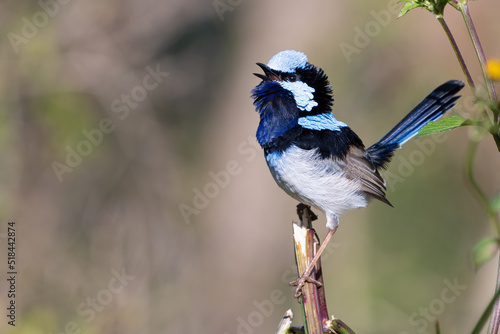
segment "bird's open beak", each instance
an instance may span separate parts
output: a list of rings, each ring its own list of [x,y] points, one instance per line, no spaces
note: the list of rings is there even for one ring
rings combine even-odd
[[[279,75],[278,75],[270,68],[264,64],[260,63],[255,63],[264,71],[265,75],[257,73],[253,73],[254,75],[258,77],[264,81],[280,81]]]

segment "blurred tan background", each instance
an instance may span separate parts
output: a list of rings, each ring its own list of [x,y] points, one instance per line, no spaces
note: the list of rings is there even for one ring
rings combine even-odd
[[[284,49],[301,50],[329,75],[335,95],[334,116],[347,123],[371,146],[434,87],[451,78],[464,79],[448,42],[437,21],[428,13],[418,9],[399,20],[393,12],[394,1],[174,1],[94,1],[42,0],[38,2],[3,1],[0,5],[0,70],[1,227],[0,254],[5,254],[7,221],[16,221],[18,269],[16,327],[9,326],[4,315],[0,324],[1,333],[222,333],[273,333],[285,309],[293,308],[297,325],[303,324],[298,305],[287,282],[294,279],[291,228],[296,203],[274,184],[254,136],[259,121],[249,93],[259,80],[251,74],[259,70],[254,62],[267,62],[272,55]],[[399,151],[386,174],[392,208],[379,203],[344,216],[323,264],[329,310],[359,333],[431,333],[437,317],[443,332],[469,332],[493,293],[496,260],[475,273],[470,256],[471,247],[490,233],[487,220],[468,188],[463,165],[469,134],[466,129],[413,141]],[[472,2],[471,11],[488,57],[500,57],[498,14],[500,2],[492,0]],[[499,155],[489,138],[480,145],[476,168],[479,181],[491,196],[500,189]],[[449,7],[446,17],[477,79],[481,79],[460,15]],[[2,255],[0,294],[2,309],[6,312],[6,255]],[[475,115],[467,88],[455,112]],[[321,238],[326,234],[323,214],[315,225]]]

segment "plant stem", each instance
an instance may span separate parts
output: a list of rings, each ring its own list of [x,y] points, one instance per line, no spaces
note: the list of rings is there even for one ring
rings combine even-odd
[[[497,146],[498,151],[500,152],[500,136],[497,134],[493,134],[493,138],[495,142],[495,143]]]
[[[290,330],[293,318],[293,313],[290,308],[289,310],[287,310],[281,320],[275,333],[276,334],[285,334],[289,333],[289,329]]]
[[[453,7],[460,11],[464,20],[477,56],[482,72],[486,87],[487,87],[490,102],[497,105],[497,99],[496,92],[493,81],[488,76],[486,72],[486,58],[476,30],[468,7],[468,0],[457,2],[459,1],[453,0],[450,3]],[[458,47],[453,37],[451,32],[444,19],[442,16],[437,16],[437,18],[448,37],[463,71],[471,88],[473,93],[477,98],[475,86],[472,80],[472,78]],[[498,150],[500,153],[500,134],[497,132],[490,131],[492,135]],[[492,127],[500,123],[500,113],[497,114],[494,110],[490,108],[493,112],[495,116],[492,122]],[[489,118],[488,114],[484,111],[485,118]]]
[[[498,131],[499,125],[497,124],[492,123],[495,122],[495,118],[493,118],[493,122],[490,118],[485,109],[484,112],[483,112],[485,116],[484,123],[487,125],[482,127],[486,128],[489,131],[493,137],[494,140],[498,150],[500,153],[500,142],[499,129]]]
[[[302,289],[302,299],[303,312],[305,317],[304,322],[304,327],[305,333],[316,334],[322,334],[324,325],[328,318],[328,314],[323,286],[319,287],[313,284],[307,283]],[[295,247],[295,253],[299,278],[305,272],[309,264],[311,263],[316,251],[315,232],[312,226],[311,212],[309,207],[305,207],[300,218],[300,223],[293,223],[293,234]],[[323,283],[321,271],[321,263],[319,260],[311,276]]]
[[[474,189],[480,203],[488,214],[492,229],[496,230],[498,236],[500,237],[500,221],[498,215],[492,207],[490,201],[478,184],[475,179],[473,167],[478,144],[479,142],[475,139],[473,139],[469,147],[466,166],[467,170],[467,175],[470,183]],[[497,334],[500,324],[500,302],[496,300],[491,316],[489,325],[488,334]],[[499,259],[496,288],[495,289],[497,294],[500,284],[500,259]]]
[[[466,167],[467,176],[470,183],[474,190],[480,204],[486,212],[487,212],[491,227],[495,232],[496,230],[496,235],[500,237],[500,221],[498,216],[495,211],[491,206],[491,202],[478,184],[475,178],[474,173],[474,167],[475,155],[477,151],[478,141],[474,139],[470,143],[467,156]]]
[[[480,64],[483,75],[484,80],[487,87],[488,92],[490,100],[497,101],[496,93],[494,85],[487,75],[486,70],[486,58],[476,30],[469,11],[467,2],[462,2],[458,4],[458,8],[462,15],[464,20],[472,42],[478,59]]]
[[[488,329],[488,334],[497,334],[499,330],[500,324],[500,300],[497,299],[494,305],[492,312]],[[497,277],[496,288],[495,290],[498,294],[498,291],[500,287],[500,255],[499,258]]]
[[[451,44],[457,58],[459,62],[463,72],[467,79],[467,81],[471,89],[473,94],[475,94],[475,86],[471,75],[466,65],[463,57],[453,36],[451,31],[448,26],[443,16],[437,16],[437,18],[442,27],[446,34]]]

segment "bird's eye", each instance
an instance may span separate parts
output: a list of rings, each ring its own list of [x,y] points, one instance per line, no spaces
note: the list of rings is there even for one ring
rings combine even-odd
[[[296,74],[290,74],[289,77],[289,81],[292,82],[298,81],[296,80],[298,79]]]

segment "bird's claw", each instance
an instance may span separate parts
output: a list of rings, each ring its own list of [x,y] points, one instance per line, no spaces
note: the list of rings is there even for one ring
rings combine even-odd
[[[319,288],[323,286],[323,283],[313,278],[308,274],[304,273],[301,277],[289,283],[292,286],[297,286],[294,297],[298,299],[302,294],[302,290],[304,286],[306,283],[310,283],[314,284]]]

